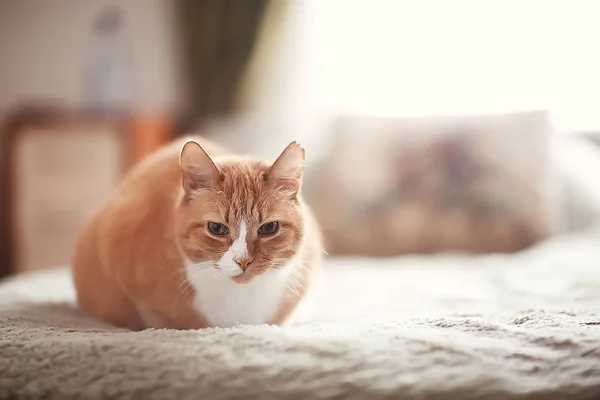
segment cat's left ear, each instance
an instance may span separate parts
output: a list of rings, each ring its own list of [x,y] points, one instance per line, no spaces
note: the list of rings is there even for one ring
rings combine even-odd
[[[206,151],[196,141],[190,140],[184,144],[180,154],[180,164],[182,179],[182,185],[185,193],[189,195],[194,191],[205,188],[215,187],[218,183],[221,176],[220,171]]]
[[[291,195],[295,197],[301,188],[303,171],[305,167],[305,151],[297,142],[293,142],[286,147],[267,172],[267,181],[282,190],[289,191]]]

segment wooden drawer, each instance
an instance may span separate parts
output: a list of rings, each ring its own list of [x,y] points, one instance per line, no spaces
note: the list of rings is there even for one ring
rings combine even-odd
[[[21,272],[45,268],[68,265],[78,233],[89,216],[96,208],[109,198],[122,175],[130,163],[129,139],[123,119],[64,112],[39,112],[24,114],[11,123],[5,134],[3,149],[5,156],[5,180],[3,189],[5,227],[3,236],[3,263],[5,273]]]

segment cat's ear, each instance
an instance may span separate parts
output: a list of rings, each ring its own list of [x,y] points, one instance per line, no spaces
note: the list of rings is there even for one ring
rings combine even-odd
[[[267,181],[279,189],[289,191],[292,196],[296,196],[299,191],[302,183],[302,177],[305,165],[305,151],[297,142],[293,142],[284,149],[284,150],[269,169],[266,177]]]
[[[205,150],[196,141],[190,140],[184,144],[180,154],[180,164],[182,179],[182,183],[184,191],[189,194],[196,190],[213,187],[219,182],[221,173],[218,168]]]

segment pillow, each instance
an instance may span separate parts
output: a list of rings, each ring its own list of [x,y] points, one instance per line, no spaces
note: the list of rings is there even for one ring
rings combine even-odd
[[[525,248],[550,235],[553,229],[551,196],[547,157],[550,130],[547,115],[541,111],[515,114],[448,117],[391,118],[371,116],[342,116],[334,123],[332,149],[323,163],[307,177],[305,186],[309,201],[323,229],[328,251],[332,253],[380,256],[447,251],[490,252],[511,252]]]

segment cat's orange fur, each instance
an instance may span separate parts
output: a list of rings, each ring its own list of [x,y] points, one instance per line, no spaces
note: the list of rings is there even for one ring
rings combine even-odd
[[[214,325],[194,304],[195,289],[190,283],[185,266],[208,265],[218,274],[237,234],[241,236],[238,228],[242,218],[248,226],[246,255],[251,262],[239,276],[227,277],[241,287],[286,263],[294,283],[283,291],[271,315],[258,323],[281,324],[286,320],[305,292],[322,254],[320,234],[311,214],[299,197],[304,161],[304,150],[293,142],[274,164],[238,157],[205,140],[194,138],[195,142],[177,141],[152,155],[131,171],[125,178],[110,201],[94,215],[80,236],[73,259],[73,273],[79,306],[88,313],[113,324],[135,330],[151,328],[196,329]],[[267,237],[258,235],[256,230],[262,223],[278,220],[280,228],[275,235]],[[228,225],[230,232],[225,236],[215,236],[206,228],[210,221]]]

